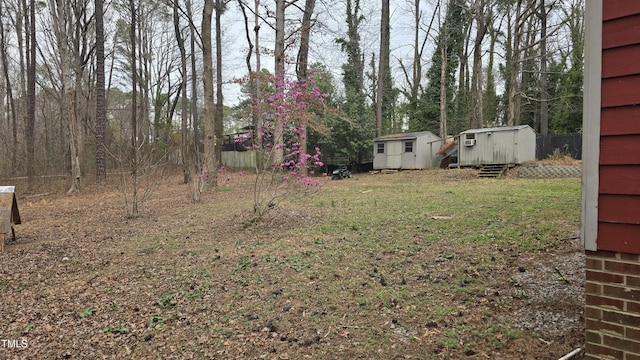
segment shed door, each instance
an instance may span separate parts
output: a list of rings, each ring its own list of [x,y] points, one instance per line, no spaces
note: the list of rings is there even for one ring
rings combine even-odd
[[[486,140],[487,147],[483,149],[481,157],[481,164],[508,164],[514,162],[513,158],[515,142],[515,133],[512,131],[494,131],[491,135],[487,134],[482,134]]]
[[[493,149],[491,159],[485,159],[484,164],[504,164],[513,163],[514,161],[515,146],[517,146],[515,140],[515,132],[511,131],[498,131],[500,132],[495,132],[491,135],[488,135],[489,141],[492,145]]]
[[[403,141],[392,141],[387,144],[388,148],[387,157],[387,168],[394,169],[398,169],[402,167],[402,155],[403,147],[402,149]]]

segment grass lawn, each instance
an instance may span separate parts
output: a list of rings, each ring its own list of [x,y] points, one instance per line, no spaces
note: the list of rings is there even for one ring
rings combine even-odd
[[[180,174],[167,177],[137,219],[126,219],[118,187],[90,187],[79,195],[18,198],[23,224],[17,227],[18,242],[7,242],[6,251],[0,254],[0,297],[3,301],[0,338],[27,340],[28,348],[0,348],[0,358],[60,358],[333,359],[499,359],[550,359],[560,357],[583,344],[582,306],[583,260],[579,243],[580,179],[477,179],[470,170],[431,170],[372,175],[359,174],[350,179],[335,181],[323,179],[324,186],[314,196],[281,202],[262,221],[251,223],[251,175],[229,174],[229,180],[222,178],[219,191],[205,195],[200,203],[191,203],[188,186],[180,184]]]

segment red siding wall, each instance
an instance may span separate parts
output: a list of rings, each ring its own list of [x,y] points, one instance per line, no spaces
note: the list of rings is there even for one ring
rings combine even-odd
[[[597,249],[611,251],[640,254],[640,105],[640,47],[640,1],[618,0],[604,0],[603,5],[602,102],[600,154],[600,170],[598,230]]]
[[[602,74],[599,173],[598,206],[597,251],[587,251],[585,294],[585,360],[640,360],[640,182],[640,0],[603,0]]]

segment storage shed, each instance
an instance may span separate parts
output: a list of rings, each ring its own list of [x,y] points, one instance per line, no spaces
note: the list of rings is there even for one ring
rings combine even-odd
[[[377,170],[390,169],[422,169],[431,168],[437,166],[436,154],[440,147],[442,141],[439,137],[428,131],[422,131],[387,135],[375,138],[373,151],[374,155],[373,167]]]
[[[583,160],[581,236],[586,252],[585,272],[586,276],[585,291],[585,359],[640,359],[640,217],[640,102],[640,1],[618,0],[591,0],[586,2],[585,33],[585,83],[583,121]]]
[[[474,129],[466,130],[460,134],[460,141],[458,153],[458,161],[460,166],[477,166],[499,164],[519,164],[529,161],[535,160],[536,150],[536,135],[534,130],[528,125],[522,125],[518,126],[500,127]]]

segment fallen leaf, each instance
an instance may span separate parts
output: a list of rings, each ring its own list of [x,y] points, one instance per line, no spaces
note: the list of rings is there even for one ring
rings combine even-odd
[[[430,217],[435,220],[445,220],[452,219],[452,217],[450,216],[443,216],[435,215]]]

